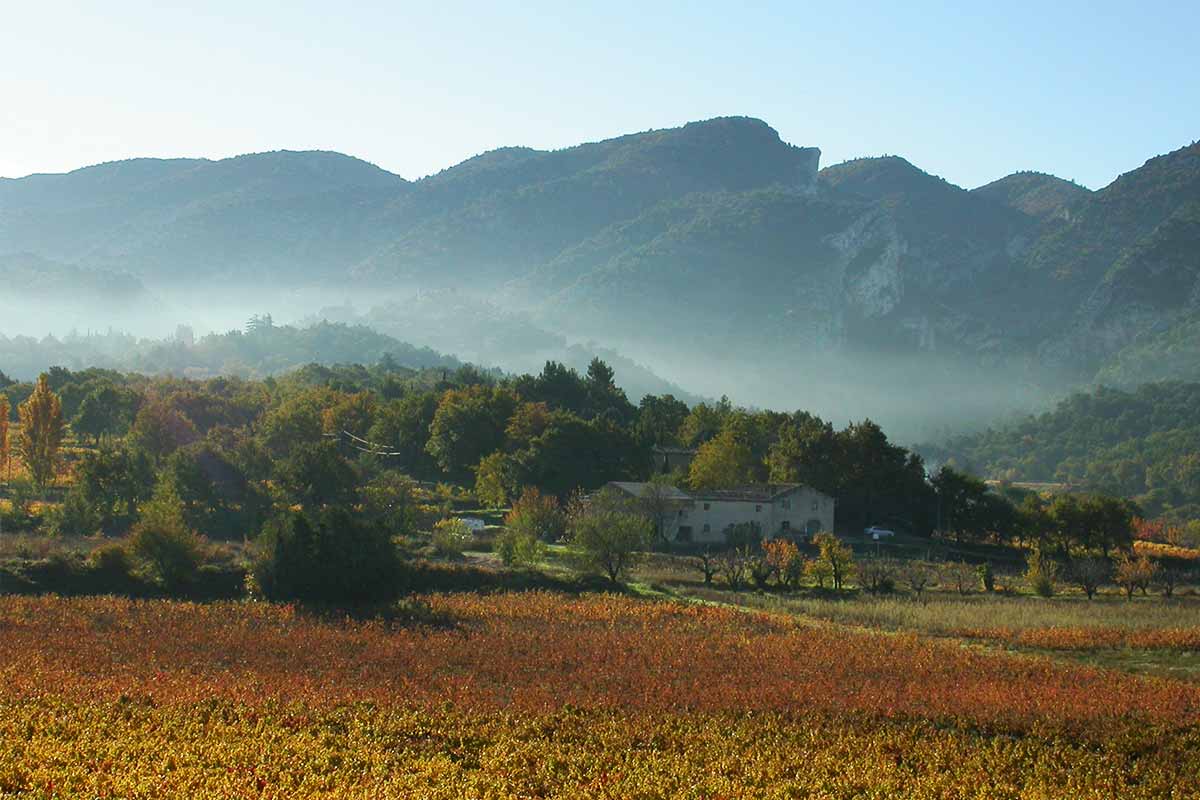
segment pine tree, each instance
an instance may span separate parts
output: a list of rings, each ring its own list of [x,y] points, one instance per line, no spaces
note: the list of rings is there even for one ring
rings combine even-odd
[[[60,448],[65,435],[65,427],[60,399],[50,388],[46,374],[42,373],[32,394],[19,408],[20,430],[17,443],[18,452],[28,468],[35,485],[44,490],[47,485],[52,482],[56,474]]]

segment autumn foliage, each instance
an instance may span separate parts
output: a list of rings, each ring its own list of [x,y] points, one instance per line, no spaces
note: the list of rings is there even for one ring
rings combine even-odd
[[[311,617],[285,605],[7,597],[0,600],[0,796],[382,797],[889,797],[1188,796],[1200,790],[1200,686],[969,650],[915,636],[852,632],[731,608],[655,603],[608,595],[577,597],[531,594],[429,596],[418,607],[422,624]]]

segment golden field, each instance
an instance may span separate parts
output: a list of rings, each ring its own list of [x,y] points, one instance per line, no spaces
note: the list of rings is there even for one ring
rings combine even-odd
[[[285,606],[245,603],[201,605],[120,600],[0,597],[0,797],[446,797],[750,797],[1125,798],[1200,797],[1200,685],[980,651],[910,634],[855,632],[773,614],[594,595],[523,594],[427,596],[420,623],[318,618]]]

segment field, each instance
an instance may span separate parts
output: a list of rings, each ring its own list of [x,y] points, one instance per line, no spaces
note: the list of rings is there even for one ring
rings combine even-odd
[[[962,647],[954,641],[906,633],[854,630],[801,616],[601,595],[533,593],[429,595],[392,620],[313,617],[286,606],[248,603],[194,604],[109,598],[0,597],[0,797],[610,797],[1200,798],[1200,685]]]

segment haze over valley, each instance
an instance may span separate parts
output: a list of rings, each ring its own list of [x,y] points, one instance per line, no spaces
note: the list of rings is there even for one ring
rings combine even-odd
[[[225,159],[134,159],[59,174],[0,180],[0,273],[8,290],[0,303],[6,337],[115,331],[162,340],[186,324],[198,335],[241,328],[250,316],[269,312],[277,322],[306,325],[321,319],[366,326],[411,345],[512,372],[536,370],[547,358],[582,367],[596,353],[617,361],[617,377],[636,396],[663,389],[769,408],[807,408],[839,422],[870,416],[909,441],[982,426],[1013,412],[1039,409],[1072,388],[1200,377],[1200,263],[1200,145],[1157,156],[1097,191],[1045,174],[1024,171],[966,191],[897,156],[865,158],[821,168],[819,142],[787,143],[763,120],[730,116],[548,152],[516,147],[487,152],[422,180],[409,181],[352,157],[332,152],[272,152]],[[28,348],[30,370],[48,367]]]

